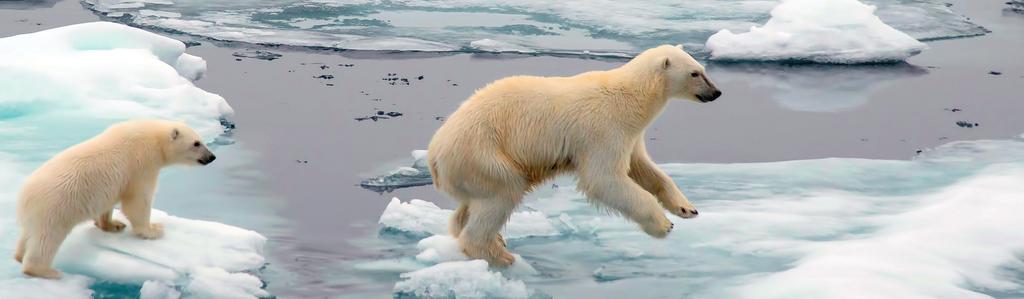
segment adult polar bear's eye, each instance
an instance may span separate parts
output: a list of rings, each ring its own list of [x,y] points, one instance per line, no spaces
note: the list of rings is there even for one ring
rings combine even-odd
[[[691,77],[698,77],[699,75],[699,73],[695,71],[691,73]]]
[[[200,147],[201,143],[199,141],[195,141],[193,145],[195,147]]]

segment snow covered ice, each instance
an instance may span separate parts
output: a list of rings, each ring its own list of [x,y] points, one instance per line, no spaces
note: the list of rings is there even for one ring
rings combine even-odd
[[[1024,187],[1024,139],[955,142],[932,149],[909,161],[836,158],[764,163],[716,164],[671,164],[661,165],[703,212],[697,219],[685,220],[669,215],[677,227],[666,240],[651,239],[630,222],[596,209],[563,178],[555,187],[543,188],[516,213],[532,213],[531,218],[512,218],[505,233],[511,251],[519,255],[512,269],[491,269],[467,261],[453,238],[444,233],[451,211],[424,201],[394,199],[382,213],[380,234],[358,243],[382,251],[382,256],[353,261],[351,279],[365,284],[393,285],[395,296],[429,298],[474,298],[491,294],[517,294],[509,297],[594,297],[664,298],[666,294],[697,298],[938,298],[1014,298],[1023,295],[1017,253],[1024,249],[1023,219],[1015,214],[1023,207]],[[549,229],[512,232],[520,227],[542,222]]]
[[[406,0],[392,1],[282,0],[270,5],[253,5],[248,1],[211,0],[207,1],[82,0],[92,9],[101,15],[143,26],[231,41],[358,50],[428,51],[433,52],[470,51],[573,54],[596,53],[613,56],[631,55],[661,44],[683,44],[700,54],[707,38],[722,29],[741,32],[766,21],[778,0],[602,1],[559,1],[521,0],[496,2],[480,0],[448,0],[436,1]],[[937,0],[866,0],[867,4],[875,5],[882,21],[919,40],[952,38],[985,34],[985,29],[972,23]]]
[[[706,46],[714,60],[793,61],[806,61],[822,63],[843,63],[848,64],[890,62],[902,61],[925,50],[927,46],[908,35],[887,25],[874,14],[876,7],[864,4],[856,0],[785,0],[772,10],[770,19],[762,26],[751,27],[748,32],[737,33],[724,29],[708,38]]]
[[[0,39],[0,94],[0,147],[0,215],[0,252],[11,253],[19,230],[14,221],[16,195],[21,183],[33,169],[64,148],[97,134],[112,123],[133,118],[159,118],[183,120],[212,140],[226,130],[221,122],[232,114],[232,109],[222,97],[197,88],[192,81],[200,79],[207,69],[204,59],[183,53],[186,47],[181,42],[120,24],[97,21]],[[219,223],[176,217],[154,209],[153,220],[166,225],[165,237],[159,240],[141,240],[128,233],[104,233],[89,223],[81,224],[68,236],[56,258],[55,266],[66,274],[60,281],[29,278],[20,274],[20,265],[10,258],[0,258],[0,298],[89,298],[95,295],[153,298],[253,298],[267,296],[261,280],[253,273],[264,266],[263,247],[266,239],[256,232]]]

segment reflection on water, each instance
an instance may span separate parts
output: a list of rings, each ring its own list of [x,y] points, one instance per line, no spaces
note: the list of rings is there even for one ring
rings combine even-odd
[[[809,112],[835,112],[853,108],[866,104],[872,92],[901,80],[928,74],[927,69],[906,63],[877,65],[850,65],[826,66],[815,64],[735,63],[713,63],[707,67],[718,78],[723,81],[735,81],[748,82],[755,87],[765,88],[771,91],[769,97],[785,108],[796,111]]]

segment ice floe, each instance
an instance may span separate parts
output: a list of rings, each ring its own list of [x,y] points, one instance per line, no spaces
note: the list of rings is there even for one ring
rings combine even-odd
[[[908,35],[884,23],[875,13],[876,7],[853,0],[785,0],[772,10],[770,19],[762,26],[752,26],[748,32],[736,33],[726,28],[708,38],[706,46],[714,60],[782,61],[798,61],[851,64],[862,63],[878,63],[902,61],[925,50],[927,46]]]

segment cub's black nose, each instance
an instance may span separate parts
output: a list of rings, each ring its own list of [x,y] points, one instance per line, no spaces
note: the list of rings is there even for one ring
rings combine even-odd
[[[203,165],[207,165],[213,162],[216,158],[216,156],[215,155],[211,155],[204,159],[199,159],[198,162]]]
[[[712,95],[712,100],[717,98],[721,96],[722,94],[723,93],[719,90],[715,90]]]

